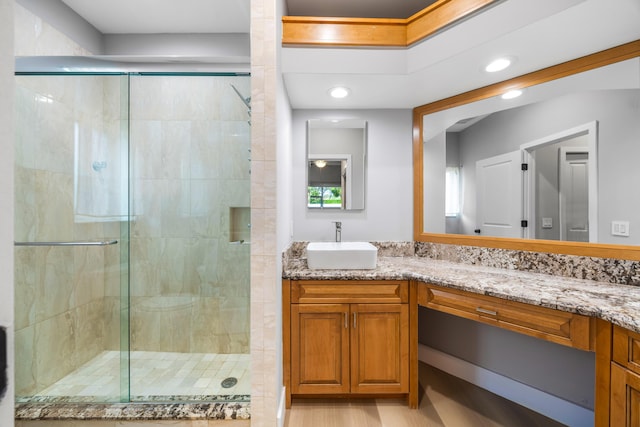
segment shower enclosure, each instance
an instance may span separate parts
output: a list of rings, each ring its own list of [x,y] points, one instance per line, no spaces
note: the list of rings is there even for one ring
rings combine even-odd
[[[249,76],[235,74],[33,73],[16,75],[15,255],[16,395],[17,402],[88,402],[248,400],[249,392],[249,359],[250,129],[247,98],[237,95],[250,93]]]

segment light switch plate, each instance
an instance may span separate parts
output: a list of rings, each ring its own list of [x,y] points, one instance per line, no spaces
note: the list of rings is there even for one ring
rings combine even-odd
[[[629,221],[612,221],[611,224],[611,234],[614,236],[622,236],[627,237],[630,235],[629,232]]]
[[[553,228],[553,218],[549,217],[543,217],[542,220],[542,228],[545,229],[549,229]]]

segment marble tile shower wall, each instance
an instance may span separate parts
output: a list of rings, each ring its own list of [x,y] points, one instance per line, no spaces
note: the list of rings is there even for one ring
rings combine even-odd
[[[231,88],[232,83],[243,93],[250,94],[249,77],[212,77],[142,76],[131,79],[132,201],[133,218],[131,226],[131,350],[221,353],[249,353],[249,245],[230,242],[231,207],[249,207],[250,130],[247,109]]]
[[[44,78],[17,77],[16,99],[15,240],[20,241],[56,241],[119,238],[119,222],[77,222],[74,200],[74,160],[77,153],[76,140],[111,147],[119,141],[119,92],[113,82],[99,76],[72,80],[57,76]],[[101,351],[118,343],[118,307],[105,300],[106,290],[119,287],[118,265],[119,257],[117,246],[103,248],[53,247],[16,247],[15,253],[16,391],[19,396],[29,394],[48,386],[92,358]]]

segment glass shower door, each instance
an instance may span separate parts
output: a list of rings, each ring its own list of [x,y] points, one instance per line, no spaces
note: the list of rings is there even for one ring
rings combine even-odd
[[[16,128],[15,225],[16,397],[18,402],[248,401],[250,392],[249,356],[250,164],[250,80],[248,75],[104,74],[66,74],[25,74],[16,76]]]
[[[128,77],[124,75],[46,75],[16,75],[15,256],[15,294],[16,398],[18,402],[115,402],[128,400],[128,244],[129,240],[128,165]]]
[[[132,190],[131,261],[131,401],[177,401],[248,400],[250,392],[249,357],[250,231],[250,128],[246,97],[250,92],[250,78],[245,75],[200,75],[149,74],[131,76],[131,186]]]

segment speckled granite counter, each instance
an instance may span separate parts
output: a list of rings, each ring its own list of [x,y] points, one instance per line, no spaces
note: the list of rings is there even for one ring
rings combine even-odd
[[[21,403],[16,405],[14,417],[18,420],[136,420],[140,421],[145,420],[231,420],[235,419],[250,420],[250,409],[249,396],[244,396],[243,401],[225,402],[178,403],[132,403],[110,404],[80,403]]]
[[[283,267],[283,277],[293,279],[354,280],[416,280],[466,291],[600,318],[636,332],[640,332],[640,286],[636,286],[518,270],[467,264],[440,260],[403,253],[399,256],[385,256],[385,250],[379,258],[376,270],[311,270],[307,268],[304,252],[299,249],[286,258]],[[631,269],[636,276],[637,265],[631,262]],[[623,273],[628,278],[630,273]],[[583,270],[590,270],[583,266]],[[609,279],[615,281],[615,277]]]

